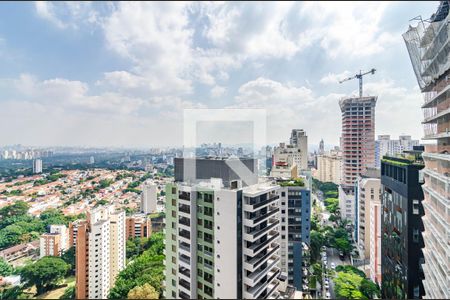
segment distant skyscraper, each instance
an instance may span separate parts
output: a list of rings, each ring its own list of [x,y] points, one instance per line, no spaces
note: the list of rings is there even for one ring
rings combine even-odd
[[[38,158],[34,160],[33,161],[33,173],[35,174],[42,173],[43,167],[42,160]]]
[[[355,183],[359,175],[365,171],[369,167],[375,167],[375,108],[377,97],[371,96],[358,98],[347,98],[340,100],[339,104],[342,112],[342,138],[341,142],[342,152],[342,172],[341,183],[339,191],[339,199],[341,210],[341,216],[346,219],[354,221],[355,211],[355,200],[354,195]]]
[[[95,159],[94,156],[90,156],[89,164],[90,162],[90,164],[94,164],[95,163]]]
[[[279,254],[280,237],[279,228],[279,205],[278,186],[269,184],[253,184],[247,187],[245,182],[234,176],[232,171],[228,165],[218,159],[202,160],[198,164],[194,161],[186,161],[186,164],[197,165],[197,169],[202,178],[197,180],[190,176],[183,176],[185,170],[176,170],[182,165],[175,163],[176,183],[166,185],[166,259],[165,298],[198,299],[226,298],[251,299],[277,297],[277,291],[280,259]],[[207,179],[203,177],[220,171],[219,177]],[[250,166],[255,162],[249,161]]]
[[[319,144],[319,150],[318,154],[321,155],[325,153],[324,146],[324,142],[322,138]]]
[[[122,211],[115,211],[114,206],[102,206],[87,213],[87,221],[76,224],[76,295],[77,299],[104,299],[108,298],[109,292],[114,283],[119,272],[125,268],[125,239],[126,235],[125,230],[125,213]]]
[[[157,203],[157,185],[153,183],[149,182],[145,182],[143,185],[143,190],[141,196],[141,204],[140,208],[142,213],[148,214],[156,211]]]
[[[441,1],[437,11],[429,17],[420,18],[416,26],[409,26],[408,30],[403,35],[417,80],[424,97],[422,108],[424,115],[424,139],[437,140],[435,145],[426,145],[423,155],[425,166],[423,171],[425,183],[422,187],[425,199],[423,203],[425,211],[424,225],[425,229],[424,235],[425,247],[424,251],[425,261],[424,267],[425,276],[424,285],[427,298],[442,299],[450,299],[450,261],[449,257],[450,249],[449,237],[450,225],[449,193],[450,189],[450,123],[449,119],[450,113],[450,34],[450,16],[449,11],[450,1]]]
[[[401,135],[398,140],[391,140],[389,135],[379,135],[375,143],[375,166],[380,169],[381,164],[381,160],[384,155],[394,156],[408,150],[412,150],[414,146],[419,146],[419,140],[412,140],[410,135]]]

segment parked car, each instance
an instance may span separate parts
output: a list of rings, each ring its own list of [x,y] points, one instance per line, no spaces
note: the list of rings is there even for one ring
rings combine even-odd
[[[330,299],[331,297],[330,293],[328,292],[326,292],[325,297],[326,299]]]
[[[345,256],[343,252],[341,251],[340,250],[339,255],[340,258],[343,262],[345,260]]]
[[[335,263],[332,262],[331,264],[331,268],[334,270],[336,266]]]
[[[324,284],[325,289],[328,290],[329,288],[329,284],[330,283],[326,282]]]

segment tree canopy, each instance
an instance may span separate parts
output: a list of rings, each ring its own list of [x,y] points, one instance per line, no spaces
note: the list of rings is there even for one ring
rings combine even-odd
[[[62,258],[50,256],[46,256],[38,260],[37,262],[27,265],[20,270],[19,273],[26,287],[30,287],[36,285],[37,294],[41,294],[51,289],[57,285],[58,281],[62,280],[69,270],[70,266],[61,259]]]
[[[159,294],[155,289],[154,287],[147,283],[145,283],[145,284],[141,286],[137,286],[130,290],[128,294],[128,299],[159,299]]]

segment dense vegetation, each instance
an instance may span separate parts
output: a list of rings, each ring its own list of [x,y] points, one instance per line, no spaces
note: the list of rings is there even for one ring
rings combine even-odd
[[[38,239],[41,233],[45,232],[50,224],[61,224],[68,225],[69,222],[77,218],[78,216],[69,217],[65,216],[57,209],[49,209],[43,212],[39,217],[35,217],[28,214],[29,205],[23,201],[17,201],[13,204],[0,209],[0,249],[7,248],[18,244],[32,241]]]
[[[337,274],[334,280],[335,286],[335,291],[337,298],[344,299],[372,299],[376,297],[379,298],[380,296],[380,290],[378,286],[373,282],[366,278],[364,272],[352,266],[339,266],[336,268]]]
[[[164,267],[164,254],[163,256],[164,245],[163,241],[164,237],[163,233],[154,233],[150,238],[148,242],[149,247],[143,253],[132,260],[123,271],[120,272],[114,287],[111,289],[109,298],[114,299],[125,299],[129,295],[130,291],[136,288],[147,284],[153,287],[161,298],[163,286],[162,288],[164,277],[163,273]],[[137,293],[140,291],[136,290],[134,291]]]

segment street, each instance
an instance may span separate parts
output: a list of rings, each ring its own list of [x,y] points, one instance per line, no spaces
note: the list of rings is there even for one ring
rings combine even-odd
[[[334,283],[329,273],[332,269],[331,268],[331,264],[334,263],[336,267],[339,265],[350,265],[351,263],[348,255],[343,262],[340,258],[337,249],[327,247],[326,249],[327,261],[326,270],[324,273],[323,278],[324,280],[326,276],[329,280],[329,288],[328,290],[324,288],[323,282],[321,283],[322,289],[322,298],[325,298],[326,292],[330,292],[330,298],[335,299],[334,287]],[[323,196],[320,191],[317,195],[313,194],[318,204],[321,208],[322,226],[333,226],[332,222],[329,221],[330,213],[326,209],[324,204],[324,200]]]

